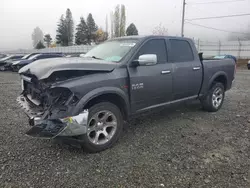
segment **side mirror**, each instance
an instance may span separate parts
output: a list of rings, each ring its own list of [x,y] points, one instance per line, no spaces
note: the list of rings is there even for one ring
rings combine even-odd
[[[140,56],[139,55],[139,59],[133,62],[135,63],[132,64],[139,66],[139,65],[142,66],[148,66],[157,64],[157,55],[155,54],[144,54]]]

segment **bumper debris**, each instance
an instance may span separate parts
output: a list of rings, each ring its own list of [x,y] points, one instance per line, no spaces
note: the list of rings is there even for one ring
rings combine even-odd
[[[48,119],[45,115],[49,113],[47,112],[43,112],[43,111],[39,106],[31,104],[28,100],[31,100],[22,95],[17,98],[18,103],[21,107],[29,118],[29,123],[32,127],[30,130],[26,132],[26,134],[33,137],[48,138],[52,138],[64,136],[77,136],[85,134],[87,132],[87,128],[88,114],[89,114],[88,110],[85,110],[81,113],[75,116],[73,116],[57,119]]]
[[[54,138],[60,136],[77,136],[85,134],[87,131],[88,112],[86,109],[84,112],[76,116],[64,118],[65,119],[55,119],[49,120],[51,119],[40,120],[39,118],[35,118],[30,121],[34,125],[30,130],[26,132],[26,134],[33,137],[50,138]]]

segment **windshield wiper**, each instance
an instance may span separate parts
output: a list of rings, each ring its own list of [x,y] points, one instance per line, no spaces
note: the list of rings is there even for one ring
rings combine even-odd
[[[96,57],[97,56],[85,56],[88,57],[99,60],[104,60],[104,59]]]

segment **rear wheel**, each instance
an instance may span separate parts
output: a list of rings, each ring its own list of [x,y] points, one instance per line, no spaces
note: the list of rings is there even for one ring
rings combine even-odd
[[[119,138],[123,129],[123,120],[122,115],[119,108],[115,105],[111,103],[107,102],[102,102],[93,106],[89,109],[89,113],[87,129],[87,133],[83,135],[82,136],[83,144],[82,144],[85,150],[89,152],[98,152],[106,149],[114,145]]]
[[[222,83],[216,82],[218,83],[214,83],[210,90],[208,92],[206,96],[201,100],[201,104],[202,104],[204,110],[211,112],[215,112],[219,110],[220,109],[222,105],[224,100],[225,92],[224,85]]]

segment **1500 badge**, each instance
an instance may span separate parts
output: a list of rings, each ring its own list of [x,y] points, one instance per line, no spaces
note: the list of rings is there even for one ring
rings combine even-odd
[[[144,88],[144,84],[143,83],[139,83],[137,84],[132,84],[132,90],[143,89]]]

